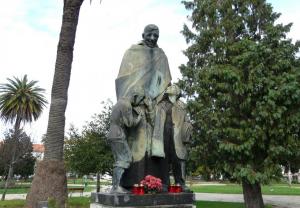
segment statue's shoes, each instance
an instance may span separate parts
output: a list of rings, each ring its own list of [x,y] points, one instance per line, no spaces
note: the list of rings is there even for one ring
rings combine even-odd
[[[188,187],[188,185],[187,187],[184,183],[183,185],[181,185],[182,192],[192,192]]]
[[[130,192],[122,187],[120,186],[116,186],[118,187],[112,187],[110,191],[110,193],[114,193],[125,194],[129,194]]]

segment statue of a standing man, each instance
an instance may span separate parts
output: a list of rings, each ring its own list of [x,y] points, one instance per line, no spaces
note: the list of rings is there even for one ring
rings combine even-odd
[[[152,109],[149,103],[154,103],[154,108],[155,106],[156,98],[164,92],[171,82],[171,76],[169,68],[168,60],[162,49],[158,47],[157,43],[159,36],[159,29],[156,25],[150,24],[145,27],[142,35],[143,39],[140,43],[133,45],[125,52],[120,68],[118,76],[115,82],[117,98],[126,97],[135,88],[140,88],[144,89],[145,100],[151,101],[141,103],[138,107],[134,107],[140,109],[140,114],[144,115],[137,126],[128,130],[128,141],[133,157],[133,162],[128,169],[125,170],[121,184],[124,187],[129,188],[138,183],[148,174],[153,174],[153,168],[157,167],[156,162],[157,161],[151,160],[152,136],[154,123],[151,119],[151,115],[153,115]]]

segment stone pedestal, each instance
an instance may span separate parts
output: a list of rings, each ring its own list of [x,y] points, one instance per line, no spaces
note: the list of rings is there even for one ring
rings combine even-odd
[[[195,208],[195,197],[193,193],[170,193],[148,194],[143,195],[123,194],[97,193],[92,193],[91,198],[91,203],[90,208],[109,208],[113,207],[128,208],[136,208],[134,207],[141,208]]]

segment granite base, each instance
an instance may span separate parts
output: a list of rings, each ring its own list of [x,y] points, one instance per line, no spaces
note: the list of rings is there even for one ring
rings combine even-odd
[[[191,208],[195,207],[194,205],[195,201],[195,197],[194,193],[170,193],[148,194],[142,195],[126,194],[122,194],[100,193],[92,193],[91,198],[91,203],[90,208],[108,208],[113,207],[132,208],[136,207],[141,208]]]

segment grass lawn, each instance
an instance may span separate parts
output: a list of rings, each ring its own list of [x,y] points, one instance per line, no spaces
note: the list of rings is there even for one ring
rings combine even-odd
[[[219,202],[213,202],[201,201],[197,201],[196,204],[197,208],[245,208],[244,204],[242,203]],[[86,197],[72,197],[70,198],[69,199],[68,206],[66,207],[71,208],[89,208],[90,204],[90,198]],[[23,208],[25,204],[25,200],[9,200],[7,201],[0,201],[0,207],[3,208]],[[271,208],[271,206],[266,206],[266,208]]]
[[[199,184],[201,185],[193,185],[191,189],[195,192],[202,193],[215,193],[236,194],[242,194],[242,186],[238,184],[233,184],[213,185],[208,185],[202,184],[204,185]],[[273,184],[275,185],[270,185],[262,186],[262,190],[263,194],[268,195],[300,195],[300,185],[292,185],[290,188],[288,185],[280,184]]]
[[[215,193],[236,194],[242,194],[242,189],[241,185],[237,184],[224,184],[218,185],[194,184],[191,189],[195,192],[202,193]],[[271,185],[263,186],[262,189],[263,194],[270,195],[300,195],[300,185],[298,184],[293,184],[290,188],[288,185],[284,184],[273,184],[275,185]],[[8,194],[18,194],[27,193],[29,189],[27,184],[25,187],[21,188],[8,189]],[[90,192],[94,190],[95,190],[96,186],[87,186],[84,191],[86,192]],[[69,187],[76,187],[76,185],[71,184],[73,185],[69,185]],[[4,189],[0,189],[0,194],[2,194]],[[83,186],[82,184],[78,184],[78,186]]]
[[[29,190],[29,188],[10,188],[8,189],[7,190],[7,194],[23,194],[28,192]],[[0,189],[0,193],[1,195],[4,191],[4,189]]]
[[[197,201],[196,203],[196,207],[199,208],[245,208],[244,204],[243,203],[239,203],[223,202],[215,202],[201,201]],[[271,205],[267,205],[264,207],[268,208],[272,208],[272,206]]]
[[[7,194],[24,194],[28,192],[29,191],[29,187],[25,188],[11,188],[7,189]],[[87,186],[86,188],[85,186],[84,192],[90,192],[94,190],[95,190],[96,187]],[[4,191],[4,189],[0,189],[0,193],[1,195]],[[70,187],[80,187],[78,186],[67,186]]]
[[[72,198],[68,198],[68,208],[89,208],[90,206],[90,198],[88,197],[70,197]],[[25,207],[25,200],[7,200],[5,201],[0,201],[0,207],[3,208],[21,208]]]
[[[16,184],[15,182],[15,186],[16,187],[7,189],[7,194],[20,194],[27,193],[29,189],[31,184],[29,183],[21,183],[17,182]],[[4,191],[4,184],[5,183],[1,184],[0,189],[0,193],[1,195]]]
[[[88,197],[71,197],[70,199],[69,197],[68,203],[68,207],[73,208],[89,208],[90,206],[90,198]]]
[[[8,200],[4,201],[0,201],[0,207],[3,208],[20,208],[24,207],[25,204],[25,200]]]

